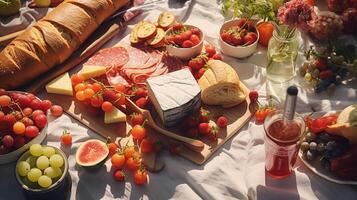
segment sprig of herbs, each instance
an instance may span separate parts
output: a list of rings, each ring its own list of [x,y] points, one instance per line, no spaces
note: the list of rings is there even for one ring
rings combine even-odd
[[[264,20],[276,21],[276,11],[279,6],[285,1],[281,0],[222,0],[222,11],[224,15],[229,15],[227,14],[232,13],[234,18],[251,18],[256,16],[257,17]]]

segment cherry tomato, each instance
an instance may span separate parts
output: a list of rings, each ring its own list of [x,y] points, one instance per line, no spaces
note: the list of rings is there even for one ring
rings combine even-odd
[[[152,142],[151,141],[147,139],[143,139],[140,144],[140,149],[142,153],[148,153],[152,152],[152,147],[153,149],[152,144]]]
[[[216,52],[215,48],[211,45],[206,45],[205,47],[205,51],[208,55],[208,57],[211,57],[216,54]]]
[[[172,28],[173,28],[174,31],[178,31],[182,29],[183,28],[183,24],[181,23],[175,23]]]
[[[119,83],[114,86],[114,87],[117,92],[120,92],[125,93],[126,92],[126,88],[123,84]]]
[[[61,137],[61,143],[65,145],[71,145],[72,143],[72,137],[70,133],[68,131],[64,131]]]
[[[199,44],[200,43],[200,39],[198,35],[194,34],[192,34],[190,38],[190,40],[193,44],[193,46],[195,46]]]
[[[90,99],[90,105],[96,108],[98,108],[102,106],[103,102],[104,101],[102,96],[98,95],[96,95],[91,98]]]
[[[109,153],[110,155],[114,155],[118,150],[119,148],[117,144],[113,142],[106,144],[108,145]]]
[[[145,119],[144,115],[143,115],[139,113],[132,113],[134,114],[130,115],[130,121],[132,125],[133,126],[138,125],[142,125]]]
[[[185,48],[191,48],[193,45],[194,47],[194,45],[191,40],[186,40],[182,43],[182,47]]]
[[[114,108],[112,103],[108,101],[106,101],[102,103],[101,107],[104,112],[112,112]]]
[[[79,74],[75,74],[71,76],[71,79],[72,85],[76,85],[83,82],[85,80],[83,76],[84,75]]]
[[[122,168],[125,164],[126,160],[124,155],[119,153],[116,153],[112,155],[111,159],[112,167],[117,168]]]
[[[141,163],[141,158],[136,156],[135,156],[128,158],[126,161],[126,167],[131,171],[137,170],[140,167]]]
[[[116,181],[121,182],[125,180],[125,175],[124,171],[120,170],[122,169],[118,169],[114,171],[113,176]]]
[[[138,185],[142,185],[147,183],[147,171],[144,169],[139,169],[135,171],[134,174],[134,183]]]
[[[145,138],[146,134],[146,130],[143,126],[139,125],[135,125],[132,129],[131,132],[133,139],[139,140],[143,140],[141,139]]]
[[[92,85],[93,87],[92,88],[95,93],[100,92],[98,91],[102,90],[102,85],[101,85],[98,83],[93,83]]]
[[[137,152],[134,146],[128,146],[130,147],[126,147],[124,150],[124,154],[126,159],[130,158],[131,157],[136,153],[137,153]]]

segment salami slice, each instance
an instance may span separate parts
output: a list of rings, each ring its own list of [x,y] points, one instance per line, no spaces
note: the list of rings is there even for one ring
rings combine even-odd
[[[102,49],[87,61],[86,64],[91,65],[99,65],[109,67],[119,67],[119,68],[126,64],[129,60],[129,54],[125,47],[112,47],[110,48]]]
[[[126,48],[129,55],[129,60],[123,67],[123,69],[136,68],[145,64],[149,59],[150,58],[148,54],[147,54],[143,51],[139,49],[133,47],[127,46]]]

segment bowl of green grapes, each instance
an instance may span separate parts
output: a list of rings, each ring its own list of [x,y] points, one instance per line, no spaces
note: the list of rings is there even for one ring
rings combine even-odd
[[[38,144],[33,144],[18,160],[16,166],[16,172],[15,172],[17,180],[22,187],[26,192],[32,193],[47,193],[56,189],[62,186],[66,182],[68,174],[68,161],[66,156],[63,151],[57,148],[56,147]]]

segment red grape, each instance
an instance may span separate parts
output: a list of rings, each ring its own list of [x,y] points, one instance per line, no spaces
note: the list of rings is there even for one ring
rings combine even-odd
[[[3,120],[10,126],[12,126],[16,121],[16,120],[15,116],[11,114],[8,114],[4,116]]]
[[[14,140],[12,136],[10,135],[5,135],[2,139],[2,143],[5,147],[10,148],[13,146],[14,142]]]
[[[35,119],[37,115],[38,116],[39,114],[43,114],[45,113],[41,110],[36,110],[34,111],[33,111],[32,115],[32,119]]]
[[[61,106],[57,105],[53,105],[51,108],[51,114],[56,117],[58,117],[62,115],[63,113],[63,108]]]
[[[31,101],[37,98],[36,97],[36,96],[30,93],[26,95],[30,98]]]
[[[19,95],[18,99],[18,103],[21,108],[24,108],[30,105],[31,101],[31,99],[26,95]]]
[[[3,95],[7,94],[6,90],[2,88],[0,88],[0,95]]]
[[[20,94],[16,93],[12,92],[14,93],[9,93],[8,95],[10,96],[13,101],[17,101]]]
[[[39,133],[39,129],[35,126],[31,126],[33,125],[26,127],[25,134],[26,137],[28,138],[32,138],[36,137]]]
[[[1,96],[0,97],[0,106],[5,107],[5,106],[9,106],[11,102],[11,98],[7,95],[3,95]]]
[[[47,117],[43,114],[39,114],[39,115],[34,118],[34,119],[36,126],[37,126],[42,129],[43,128],[46,126],[47,122]]]
[[[28,117],[31,116],[31,115],[33,111],[31,108],[27,107],[28,108],[23,109],[23,114]]]
[[[42,110],[45,111],[46,111],[51,108],[52,104],[53,103],[49,100],[43,100],[41,103]]]
[[[42,105],[40,100],[36,99],[35,99],[31,101],[30,106],[33,110],[37,110],[42,108],[42,106],[40,105]]]
[[[24,137],[22,136],[15,136],[14,141],[14,142],[13,146],[17,149],[25,145],[26,142]]]
[[[0,122],[3,121],[5,115],[4,114],[1,110],[0,112]]]
[[[24,117],[21,121],[26,125],[24,126],[29,126],[34,124],[33,120],[32,120],[28,117]]]

